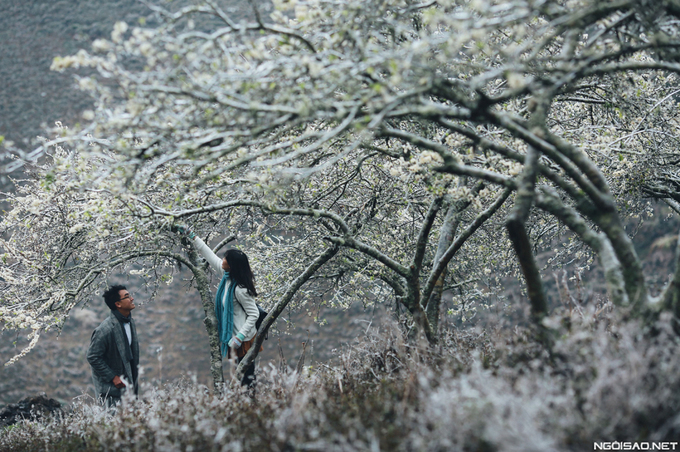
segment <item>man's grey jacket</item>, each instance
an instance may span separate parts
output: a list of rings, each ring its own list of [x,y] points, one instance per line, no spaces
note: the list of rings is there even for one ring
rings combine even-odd
[[[109,315],[93,332],[90,345],[87,354],[87,359],[92,369],[96,393],[100,396],[121,397],[127,388],[119,389],[115,387],[112,380],[116,376],[122,376],[133,385],[135,394],[138,394],[137,380],[139,357],[139,347],[134,319],[130,318],[130,324],[132,335],[132,343],[128,344],[128,338],[121,323],[112,310]]]

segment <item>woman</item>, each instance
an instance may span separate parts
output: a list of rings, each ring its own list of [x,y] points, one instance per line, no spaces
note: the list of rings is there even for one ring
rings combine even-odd
[[[238,363],[242,359],[250,348],[257,332],[256,323],[259,315],[259,311],[254,298],[257,294],[254,283],[254,277],[246,254],[239,250],[233,249],[227,250],[221,260],[199,237],[186,227],[180,227],[179,231],[187,236],[192,242],[196,249],[217,273],[222,278],[217,290],[215,302],[215,310],[218,322],[218,331],[222,355],[231,357],[231,349],[235,349]],[[254,362],[246,370],[242,384],[251,386],[255,383]]]

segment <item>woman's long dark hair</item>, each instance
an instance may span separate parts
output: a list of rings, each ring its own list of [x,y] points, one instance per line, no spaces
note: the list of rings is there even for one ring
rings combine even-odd
[[[225,257],[230,268],[230,278],[234,280],[240,288],[241,287],[246,288],[248,292],[251,296],[257,296],[257,292],[255,288],[254,278],[247,255],[241,251],[236,249],[230,249],[225,252],[224,258]]]

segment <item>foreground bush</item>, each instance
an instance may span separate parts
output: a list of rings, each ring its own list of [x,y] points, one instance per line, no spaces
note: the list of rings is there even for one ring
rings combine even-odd
[[[179,382],[127,403],[112,416],[93,404],[77,401],[67,416],[47,422],[24,422],[0,435],[1,450],[52,451],[96,450],[165,451],[246,451],[265,450],[370,451],[387,450],[416,451],[505,451],[592,450],[594,441],[668,441],[680,434],[676,420],[680,405],[680,346],[669,316],[656,321],[653,328],[642,329],[638,324],[605,317],[594,320],[593,313],[575,313],[554,319],[556,340],[550,352],[534,344],[528,331],[466,331],[449,334],[433,349],[406,341],[397,328],[391,327],[340,352],[334,365],[286,373],[271,367],[260,371],[259,387],[254,395],[242,389],[229,390],[219,397],[190,381]]]

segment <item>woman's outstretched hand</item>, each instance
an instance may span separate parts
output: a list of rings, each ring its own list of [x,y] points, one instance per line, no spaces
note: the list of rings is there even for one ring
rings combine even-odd
[[[197,235],[187,226],[183,225],[179,225],[178,227],[177,225],[177,232],[182,235],[189,237],[190,239],[194,239]]]

